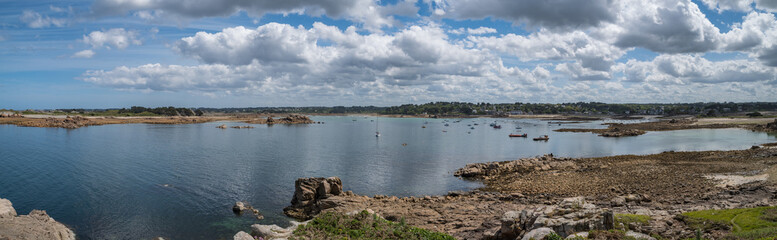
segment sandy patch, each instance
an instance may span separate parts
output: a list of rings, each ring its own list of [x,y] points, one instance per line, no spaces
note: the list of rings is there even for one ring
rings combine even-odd
[[[700,118],[692,125],[697,125],[720,124],[764,124],[769,123],[775,120],[772,118]]]
[[[718,181],[717,187],[725,188],[737,186],[749,183],[762,181],[766,181],[770,175],[766,173],[763,174],[750,176],[738,175],[720,174],[706,175],[705,177],[712,180]]]

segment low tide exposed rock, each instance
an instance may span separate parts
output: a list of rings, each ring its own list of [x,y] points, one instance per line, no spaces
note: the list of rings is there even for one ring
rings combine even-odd
[[[566,237],[575,233],[593,230],[606,230],[613,229],[614,215],[609,211],[586,202],[584,198],[579,197],[565,199],[557,205],[553,206],[545,206],[534,209],[524,210],[519,212],[515,211],[506,212],[501,219],[502,224],[500,230],[495,235],[495,239],[515,239],[516,237],[541,239],[535,236],[537,229],[544,229],[538,232],[545,233],[549,233],[545,229],[551,230],[562,237]]]
[[[316,123],[307,116],[295,114],[292,114],[287,116],[279,118],[274,118],[271,116],[264,118],[259,118],[251,120],[243,121],[247,123],[260,124],[311,124]]]
[[[0,112],[0,118],[21,118],[24,117],[20,114],[13,112]]]
[[[299,219],[309,219],[321,212],[322,210],[332,208],[338,206],[338,201],[327,201],[326,199],[343,194],[341,180],[337,177],[331,177],[327,178],[301,178],[296,180],[295,185],[295,192],[291,202],[291,206],[284,208],[284,212],[287,216]]]
[[[244,202],[237,202],[233,205],[232,209],[234,213],[238,215],[242,215],[245,212],[249,212],[253,214],[258,220],[264,219],[264,217],[258,210],[254,208],[250,205]]]
[[[549,235],[555,232],[552,229],[543,227],[544,228],[540,228],[534,229],[530,231],[521,238],[521,240],[532,240],[543,239],[548,235]]]
[[[283,228],[277,225],[267,225],[255,224],[251,226],[253,236],[260,237],[265,240],[286,239],[291,236],[292,233],[301,225],[307,224],[307,222],[302,222],[290,221],[291,225],[287,228]]]
[[[218,126],[215,128],[226,129],[227,128],[226,124],[223,124]]]
[[[481,178],[496,175],[503,173],[519,173],[537,171],[544,171],[560,169],[573,170],[578,166],[569,158],[555,158],[551,153],[540,157],[526,158],[511,161],[499,162],[479,163],[469,164],[455,172],[454,176],[470,178]]]
[[[767,132],[777,132],[777,119],[775,119],[774,122],[771,122],[764,125],[757,125],[750,128],[753,130]]]
[[[245,205],[245,203],[243,202],[236,202],[232,209],[234,213],[239,214],[248,209]]]
[[[610,129],[599,134],[599,136],[608,137],[617,137],[634,136],[638,136],[646,133],[646,131],[635,129],[623,129],[616,127]]]
[[[299,115],[293,114],[286,117],[280,119],[276,122],[283,124],[310,124],[315,122],[308,117],[303,115]]]
[[[27,215],[17,215],[15,210],[12,206],[11,202],[6,199],[0,199],[0,239],[41,239],[64,240],[74,240],[75,236],[74,232],[62,224],[56,221],[52,218],[43,210],[33,210]]]
[[[82,127],[87,126],[96,125],[100,124],[88,118],[83,117],[79,116],[68,116],[64,118],[57,118],[49,117],[42,121],[32,121],[24,122],[20,123],[21,126],[36,127],[53,127],[73,129]]]

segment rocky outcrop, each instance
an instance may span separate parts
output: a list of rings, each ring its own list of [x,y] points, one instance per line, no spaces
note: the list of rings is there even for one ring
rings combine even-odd
[[[250,120],[242,121],[246,123],[259,124],[266,124],[270,125],[275,124],[311,124],[316,123],[307,116],[303,115],[293,114],[284,117],[278,118],[273,118],[273,116],[269,116],[265,118],[254,118]]]
[[[338,201],[325,201],[328,199],[343,194],[342,183],[338,177],[330,177],[328,178],[301,178],[296,180],[295,185],[295,192],[291,202],[291,206],[284,208],[284,212],[287,216],[299,219],[309,219],[326,209],[333,208],[339,206]]]
[[[9,200],[0,198],[0,218],[10,218],[16,216],[17,214],[15,210],[12,206],[12,204]]]
[[[537,238],[540,234],[548,234],[552,232],[564,237],[580,232],[584,232],[592,230],[608,230],[614,228],[614,216],[612,212],[606,209],[599,208],[592,204],[586,202],[584,198],[579,197],[565,199],[556,206],[546,206],[528,210],[506,212],[501,219],[502,224],[500,229],[495,236],[496,239],[514,239],[517,237],[522,237],[522,239]],[[536,231],[539,229],[544,229],[541,231]]]
[[[611,128],[606,131],[599,134],[599,136],[608,137],[617,137],[634,136],[638,136],[646,133],[646,131],[635,129],[624,129],[616,127],[612,128]]]
[[[768,123],[764,125],[760,125],[754,126],[751,128],[751,130],[767,132],[777,132],[777,119],[774,120],[776,121]]]
[[[543,239],[547,236],[553,233],[555,233],[552,229],[543,227],[544,228],[540,228],[534,229],[529,232],[522,237],[521,240],[536,240]]]
[[[215,128],[226,129],[227,128],[226,124],[223,124],[218,126]]]
[[[302,222],[290,221],[290,226],[286,228],[283,228],[275,224],[271,225],[267,225],[255,224],[251,226],[253,236],[260,237],[265,240],[282,239],[286,239],[291,236],[294,231],[301,225],[307,224],[309,221]]]
[[[21,118],[24,117],[20,114],[13,112],[0,112],[0,118]]]
[[[286,117],[280,118],[280,119],[276,121],[276,123],[287,124],[311,124],[315,122],[308,117],[303,115],[299,115],[293,114]]]
[[[505,173],[521,173],[537,171],[544,171],[560,169],[573,170],[578,167],[571,158],[555,158],[552,154],[548,154],[541,157],[525,158],[512,161],[499,162],[479,163],[469,164],[455,172],[454,176],[470,178],[485,178]]]
[[[9,200],[5,199],[0,199],[0,239],[41,239],[64,240],[74,240],[75,236],[74,232],[62,224],[56,221],[52,218],[43,210],[33,210],[27,215],[18,215]]]
[[[88,118],[83,117],[79,116],[68,116],[64,118],[57,118],[49,117],[44,120],[40,121],[29,121],[18,124],[22,126],[33,127],[53,127],[73,129],[82,127],[87,126],[96,125],[100,124]]]
[[[256,219],[260,220],[264,219],[264,217],[259,211],[259,210],[254,208],[250,205],[244,202],[236,202],[232,209],[235,214],[240,215],[241,215],[245,212],[249,212],[253,214],[256,218]]]

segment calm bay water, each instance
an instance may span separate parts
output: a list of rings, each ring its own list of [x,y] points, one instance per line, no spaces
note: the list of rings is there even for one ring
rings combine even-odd
[[[454,124],[454,119],[403,119],[366,117],[313,117],[326,124],[302,125],[255,125],[255,129],[217,129],[218,123],[182,125],[155,125],[139,124],[94,126],[77,129],[27,128],[0,124],[0,197],[10,199],[21,215],[33,209],[45,209],[51,216],[73,228],[81,239],[149,239],[160,236],[170,239],[230,239],[236,231],[247,230],[252,223],[283,225],[289,220],[282,215],[282,208],[288,205],[293,192],[295,178],[316,176],[340,176],[346,189],[365,195],[381,194],[402,196],[443,194],[449,191],[477,188],[479,184],[454,178],[452,172],[468,163],[509,160],[551,153],[556,156],[591,157],[624,154],[646,154],[673,151],[745,149],[753,145],[775,141],[776,136],[739,129],[689,130],[648,133],[639,137],[605,138],[588,133],[558,133],[551,130],[563,127],[602,127],[597,122],[559,126],[538,120],[466,119]],[[235,201],[247,201],[262,211],[266,218],[260,221],[247,216],[237,218],[230,210]],[[529,138],[546,134],[551,136],[549,142],[535,142]],[[506,137],[513,133],[528,133],[529,139]],[[487,124],[496,121],[503,129],[491,129]],[[382,133],[380,138],[374,136],[376,127]],[[473,130],[467,124],[479,123]],[[224,123],[228,125],[246,125],[241,123]]]

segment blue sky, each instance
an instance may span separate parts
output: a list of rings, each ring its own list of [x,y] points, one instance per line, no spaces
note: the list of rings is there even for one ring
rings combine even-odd
[[[385,1],[355,0],[326,2],[307,0],[280,1],[146,0],[50,1],[2,1],[0,10],[0,108],[24,109],[129,107],[134,105],[204,107],[391,105],[437,101],[506,102],[568,102],[587,101],[620,102],[773,101],[777,101],[777,22],[774,15],[777,4],[767,0],[684,0],[664,1],[486,0],[482,1],[456,0]]]

